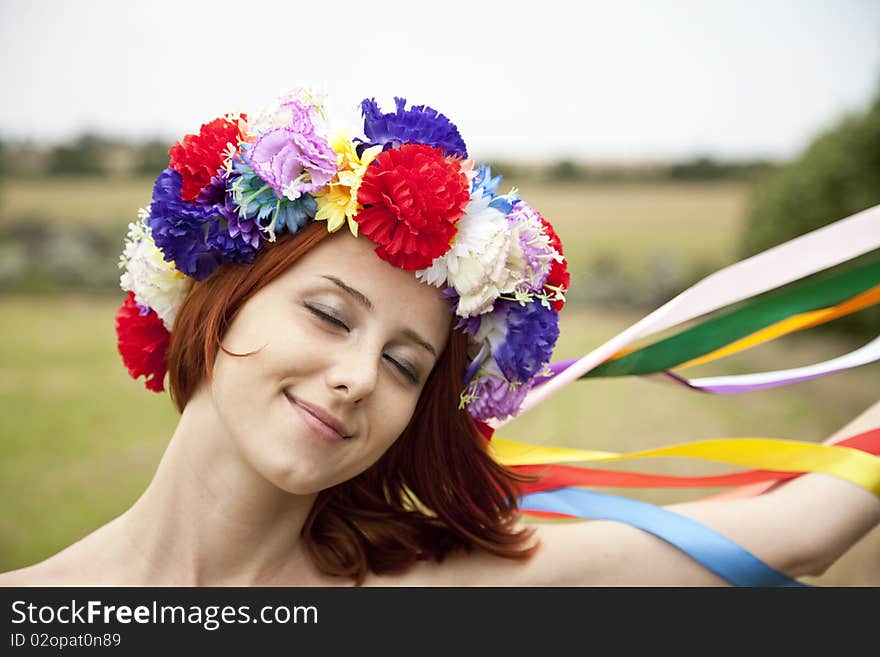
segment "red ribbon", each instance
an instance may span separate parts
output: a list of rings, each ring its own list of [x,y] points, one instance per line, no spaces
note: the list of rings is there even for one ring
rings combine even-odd
[[[539,476],[536,482],[519,484],[522,494],[538,492],[574,486],[624,487],[637,488],[696,488],[745,485],[763,482],[780,482],[800,476],[803,472],[784,472],[764,470],[754,470],[718,475],[687,477],[651,474],[628,471],[614,471],[557,464],[511,466],[516,473]],[[880,454],[880,427],[842,440],[834,444],[861,450],[876,455]],[[554,513],[546,517],[555,517]]]

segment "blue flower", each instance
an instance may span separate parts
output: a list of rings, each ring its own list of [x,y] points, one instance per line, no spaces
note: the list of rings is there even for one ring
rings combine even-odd
[[[506,215],[511,211],[515,202],[519,200],[519,194],[515,190],[504,196],[496,195],[496,191],[502,179],[501,174],[492,178],[491,167],[487,165],[482,165],[477,169],[476,174],[472,182],[472,195],[476,195],[478,191],[482,196],[491,198],[489,206],[494,208]]]
[[[504,341],[494,349],[493,358],[508,381],[525,382],[540,371],[542,367],[550,361],[554,347],[559,336],[558,313],[544,306],[538,301],[531,301],[523,305],[515,301],[498,301],[495,305],[504,304],[507,310],[505,319],[506,333]]]
[[[396,112],[383,114],[374,99],[364,99],[361,103],[361,108],[364,118],[364,132],[369,141],[359,147],[359,150],[378,144],[384,145],[384,149],[397,148],[404,143],[417,143],[439,148],[446,154],[467,158],[466,146],[456,126],[444,115],[429,107],[421,105],[412,106],[409,110],[405,109],[406,99],[395,97]]]
[[[303,194],[293,201],[283,197],[278,197],[272,187],[255,173],[244,152],[232,159],[236,177],[229,190],[237,206],[240,223],[254,222],[259,229],[269,235],[270,241],[274,240],[275,233],[284,229],[291,233],[295,233],[314,217],[317,211],[317,203],[311,195]]]
[[[310,195],[304,194],[293,201],[285,200],[279,208],[275,220],[275,231],[278,232],[285,228],[291,233],[296,233],[299,229],[304,227],[309,220],[315,217],[317,210],[317,201]]]
[[[173,262],[178,270],[198,280],[203,280],[219,266],[220,260],[206,240],[218,211],[212,206],[202,206],[183,201],[181,197],[182,176],[177,172],[169,168],[160,174],[155,183],[153,191],[153,201],[150,208],[149,224],[154,241],[163,252],[165,261]]]
[[[480,190],[482,196],[488,196],[492,198],[496,196],[495,192],[500,184],[502,177],[499,175],[492,178],[491,167],[488,165],[481,165],[477,170],[474,178],[472,182],[472,195]]]
[[[212,205],[202,205],[181,201],[182,176],[170,168],[161,173],[154,186],[149,222],[154,241],[162,251],[166,261],[173,262],[178,270],[198,280],[203,280],[224,262],[252,262],[256,252],[255,246],[240,232],[234,236],[230,234],[229,225],[223,214],[229,211],[227,198],[223,197],[223,202]]]

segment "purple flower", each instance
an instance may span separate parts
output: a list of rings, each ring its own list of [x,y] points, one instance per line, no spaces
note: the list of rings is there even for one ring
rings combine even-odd
[[[183,201],[180,195],[182,183],[181,175],[170,168],[160,174],[154,186],[149,222],[154,241],[162,251],[166,261],[173,262],[178,270],[198,280],[203,280],[224,262],[252,262],[257,249],[240,233],[232,235],[223,214],[230,211],[230,201],[224,197],[224,205],[204,206]]]
[[[208,185],[202,189],[194,203],[205,206],[212,206],[218,204],[223,203],[227,185],[227,175],[225,171],[221,171],[220,173],[212,177]]]
[[[245,234],[240,232],[233,234],[230,225],[218,218],[211,222],[205,243],[217,257],[220,262],[251,263],[256,255],[258,245],[254,246]]]
[[[544,365],[550,361],[559,333],[557,312],[543,306],[539,301],[532,301],[522,306],[518,302],[498,301],[496,305],[496,312],[503,312],[499,305],[506,307],[506,314],[498,316],[504,318],[506,333],[503,342],[493,346],[493,358],[507,380],[524,382],[539,372]]]
[[[550,238],[544,230],[541,215],[524,201],[518,200],[513,206],[511,211],[506,217],[509,225],[518,234],[519,242],[527,263],[526,272],[528,279],[526,283],[532,290],[541,291],[558,254],[550,243]]]
[[[213,206],[202,206],[182,201],[181,196],[182,177],[179,173],[169,168],[160,174],[155,183],[150,211],[149,225],[156,245],[162,250],[166,261],[173,262],[178,270],[198,280],[203,280],[219,266],[220,261],[205,240],[212,219],[217,213]]]
[[[381,144],[387,149],[396,148],[405,143],[417,143],[439,148],[447,155],[455,155],[467,159],[467,149],[456,126],[444,115],[429,107],[422,105],[413,106],[405,111],[406,99],[395,97],[396,112],[383,114],[374,99],[365,99],[360,103],[364,119],[364,132],[369,141],[362,148]]]
[[[273,188],[277,196],[294,200],[303,194],[317,191],[325,187],[337,172],[336,155],[325,138],[316,133],[309,108],[296,101],[284,106],[292,112],[292,125],[270,129],[261,134],[249,149],[248,160],[255,173]]]
[[[512,388],[509,383],[503,379],[492,377],[483,377],[471,384],[468,389],[468,393],[473,396],[467,404],[467,410],[475,420],[485,421],[495,418],[501,420],[516,415],[526,395],[532,386],[530,381]]]
[[[230,191],[224,195],[222,204],[218,203],[217,208],[222,218],[226,221],[228,233],[233,238],[240,236],[242,241],[254,249],[258,249],[263,241],[258,224],[253,218],[247,218],[240,216],[238,208],[233,199],[233,193]],[[235,176],[229,176],[231,180]]]
[[[262,237],[256,222],[247,220],[240,217],[231,192],[227,192],[215,206],[219,216],[213,221],[206,238],[206,244],[216,252],[222,262],[252,263],[256,253],[262,242]],[[235,176],[229,175],[223,178],[227,181]]]
[[[455,327],[456,330],[460,329],[465,333],[476,337],[481,325],[481,315],[474,315],[476,316],[463,317],[459,317],[458,321]]]

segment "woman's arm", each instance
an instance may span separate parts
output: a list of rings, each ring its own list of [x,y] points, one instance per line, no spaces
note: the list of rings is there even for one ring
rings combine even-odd
[[[760,496],[738,500],[697,502],[669,505],[667,509],[696,520],[720,532],[778,570],[792,577],[821,574],[851,546],[880,522],[880,499],[868,491],[850,482],[829,475],[812,473],[787,482]],[[880,402],[877,402],[825,442],[832,443],[873,428],[880,427]],[[703,569],[687,557],[680,565],[669,558],[669,571],[650,575],[648,582],[691,582],[693,568]],[[653,555],[632,553],[633,560],[653,561]],[[707,582],[721,582],[713,574],[706,572]],[[638,550],[639,546],[632,540],[632,550]]]
[[[583,586],[634,585],[721,586],[726,582],[680,551],[657,537],[625,524],[608,521],[591,521],[575,523],[537,525],[535,535],[542,545],[525,565],[483,554],[453,557],[440,566],[427,564],[412,571],[405,584],[474,585],[579,585]],[[852,545],[880,522],[880,498],[859,486],[829,475],[811,473],[790,481],[765,494],[749,498],[674,504],[665,508],[703,523],[728,537],[777,570],[791,577],[821,574]],[[880,426],[880,401],[825,441],[832,442]]]

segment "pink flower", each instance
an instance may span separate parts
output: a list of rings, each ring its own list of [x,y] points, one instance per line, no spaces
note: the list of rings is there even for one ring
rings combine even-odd
[[[277,196],[295,200],[303,194],[315,192],[325,187],[337,172],[336,155],[325,138],[317,133],[311,118],[311,109],[298,102],[292,102],[285,108],[293,113],[291,124],[272,128],[261,134],[247,151],[247,160],[256,174],[273,188]]]

